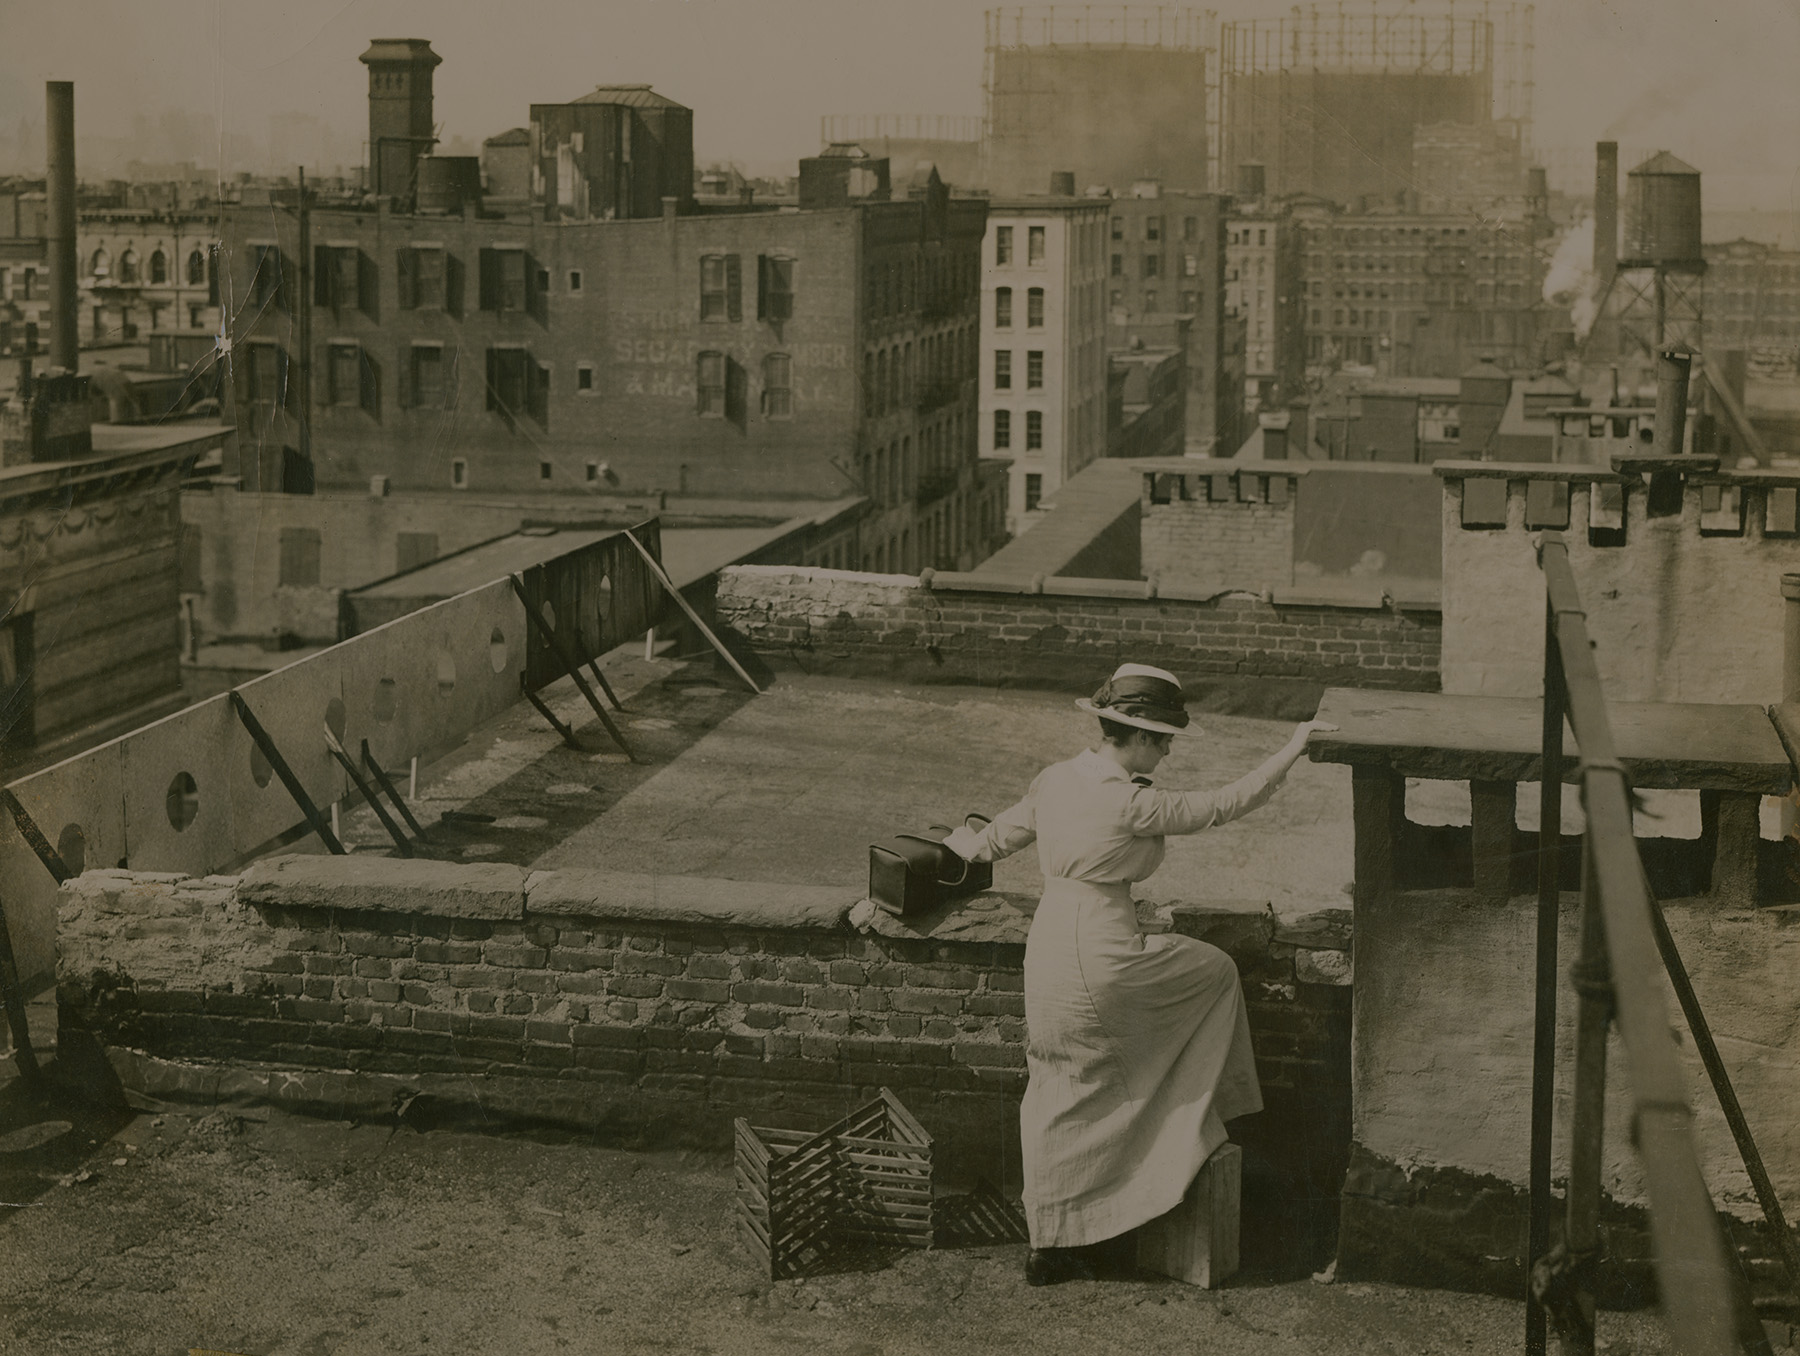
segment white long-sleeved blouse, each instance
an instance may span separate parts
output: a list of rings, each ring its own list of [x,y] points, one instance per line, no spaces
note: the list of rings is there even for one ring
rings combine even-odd
[[[1111,758],[1091,748],[1038,774],[1023,799],[981,830],[959,829],[946,839],[946,846],[967,860],[991,863],[1037,842],[1043,875],[1100,883],[1139,882],[1153,873],[1164,859],[1164,836],[1192,833],[1236,819],[1268,802],[1292,763],[1279,754],[1232,784],[1207,793],[1158,790],[1147,777],[1133,777]]]

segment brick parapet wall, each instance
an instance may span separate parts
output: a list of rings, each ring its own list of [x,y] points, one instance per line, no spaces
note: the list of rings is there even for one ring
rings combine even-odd
[[[1326,685],[1436,690],[1441,623],[1437,611],[1298,600],[1291,594],[1254,595],[1129,581],[1055,579],[1007,582],[974,575],[874,576],[815,569],[736,567],[720,572],[716,618],[763,655],[818,671],[903,677],[910,681],[1035,683],[1090,688],[1098,674],[1125,660],[1162,665],[1199,684],[1254,686],[1277,680],[1316,691]]]
[[[1142,505],[1141,548],[1143,573],[1165,582],[1196,581],[1258,589],[1286,586],[1294,581],[1295,506],[1292,497],[1282,502],[1217,502],[1204,498],[1157,503],[1147,495]]]
[[[824,923],[817,893],[751,886],[748,906],[712,882],[660,881],[664,917],[651,917],[641,901],[592,900],[585,914],[571,913],[571,873],[533,873],[502,866],[301,857],[256,864],[242,881],[92,871],[62,888],[59,1000],[66,1035],[97,1038],[126,1086],[152,1097],[210,1100],[226,1087],[247,1098],[337,1114],[382,1115],[412,1097],[639,1138],[724,1145],[733,1115],[833,1116],[882,1085],[893,1087],[950,1151],[1016,1165],[1017,1104],[1024,1087],[1023,941],[1029,914],[997,895],[978,901],[998,924],[950,939],[884,919],[882,930],[856,931],[845,908]],[[1349,971],[1346,916],[1282,922],[1258,905],[1176,909],[1172,924],[1227,949],[1242,971],[1269,1105],[1348,1110]],[[1290,1147],[1317,1179],[1317,1145]],[[1335,1194],[1342,1168],[1328,1168],[1315,1185]],[[360,907],[330,907],[334,891]]]

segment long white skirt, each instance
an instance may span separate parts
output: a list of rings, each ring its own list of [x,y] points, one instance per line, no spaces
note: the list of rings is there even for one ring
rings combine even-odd
[[[1048,878],[1028,939],[1024,975],[1029,1079],[1021,1110],[1025,1206],[1033,1247],[1066,1247],[1104,1241],[1168,1212],[1179,1202],[1208,1156],[1227,1139],[1223,1121],[1262,1110],[1246,1010],[1235,965],[1220,949],[1187,937],[1139,933],[1129,884],[1106,885]]]

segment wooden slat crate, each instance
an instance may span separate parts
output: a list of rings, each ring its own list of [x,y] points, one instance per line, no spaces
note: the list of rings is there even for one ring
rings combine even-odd
[[[889,1089],[883,1088],[875,1100],[818,1133],[754,1127],[740,1117],[735,1123],[735,1173],[740,1233],[759,1265],[773,1280],[801,1275],[825,1261],[835,1241],[930,1247],[933,1241],[931,1138]]]

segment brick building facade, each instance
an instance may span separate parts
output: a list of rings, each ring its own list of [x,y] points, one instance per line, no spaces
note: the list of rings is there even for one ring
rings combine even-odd
[[[1107,292],[1112,346],[1127,349],[1134,337],[1154,344],[1175,331],[1174,318],[1185,317],[1188,377],[1187,441],[1192,450],[1227,455],[1241,443],[1244,373],[1242,321],[1227,315],[1225,268],[1229,198],[1214,194],[1166,190],[1148,180],[1110,203]]]
[[[1107,368],[1104,281],[1104,247],[1108,205],[1105,200],[1047,197],[990,203],[983,257],[980,396],[981,445],[992,457],[1010,459],[1007,520],[1016,532],[1034,520],[1039,503],[1107,450]]]
[[[366,488],[378,476],[397,489],[561,494],[668,492],[739,499],[869,497],[857,547],[832,564],[883,569],[972,563],[999,527],[977,488],[975,392],[979,258],[986,204],[956,198],[936,182],[919,198],[799,212],[739,212],[606,221],[313,209],[310,258],[301,260],[295,210],[228,211],[223,230],[239,318],[233,410],[246,489]],[[311,353],[299,353],[302,310],[310,310]]]
[[[1234,202],[1227,226],[1225,301],[1228,317],[1240,318],[1244,327],[1244,406],[1247,413],[1276,408],[1304,394],[1305,343],[1302,256],[1299,236],[1288,205],[1258,198]]]
[[[1303,254],[1306,360],[1309,366],[1361,365],[1391,376],[1455,376],[1484,357],[1510,369],[1539,366],[1543,336],[1561,319],[1541,296],[1550,256],[1544,245],[1546,223],[1520,198],[1496,215],[1474,220],[1467,214],[1347,213],[1318,199],[1295,204]]]

